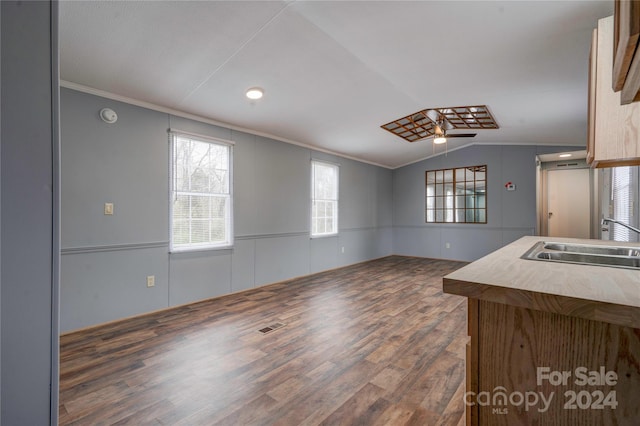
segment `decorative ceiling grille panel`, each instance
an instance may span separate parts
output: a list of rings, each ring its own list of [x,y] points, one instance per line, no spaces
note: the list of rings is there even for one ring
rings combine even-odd
[[[383,125],[380,127],[410,142],[412,142],[435,135],[436,122],[440,119],[444,120],[443,125],[446,130],[457,129],[498,129],[499,127],[485,104],[475,106],[448,107],[442,108],[429,108],[416,112]]]

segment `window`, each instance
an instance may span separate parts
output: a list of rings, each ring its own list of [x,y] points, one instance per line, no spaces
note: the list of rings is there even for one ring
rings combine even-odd
[[[613,167],[611,174],[611,189],[612,218],[620,221],[626,224],[632,225],[633,207],[633,202],[632,167]],[[610,224],[610,239],[617,241],[635,241],[635,233],[633,236],[630,230],[622,226],[615,224]]]
[[[425,171],[425,222],[430,223],[487,223],[486,191],[487,187],[486,181],[487,165],[449,169]]]
[[[231,184],[231,164],[232,148],[229,143],[188,134],[171,132],[172,171],[171,176],[171,251],[181,251],[229,247],[232,243],[231,216],[232,203]]]
[[[339,167],[333,164],[316,161],[312,161],[312,187],[311,232],[312,236],[321,236],[334,235],[338,233],[338,195]]]

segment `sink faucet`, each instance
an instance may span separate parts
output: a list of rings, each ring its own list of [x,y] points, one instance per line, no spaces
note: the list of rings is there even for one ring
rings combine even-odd
[[[601,222],[602,225],[607,225],[610,223],[615,223],[635,232],[640,235],[640,229],[634,227],[614,219],[610,218],[603,218]]]

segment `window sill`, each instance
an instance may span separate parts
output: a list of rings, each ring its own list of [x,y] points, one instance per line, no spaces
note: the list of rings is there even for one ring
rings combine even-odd
[[[233,249],[233,245],[227,245],[223,246],[210,247],[212,246],[204,247],[195,247],[176,249],[170,249],[169,254],[172,255],[176,255],[193,253],[210,252],[221,252],[226,251],[231,252]],[[223,252],[219,254],[224,254]]]
[[[310,238],[311,239],[320,239],[325,238],[338,237],[339,235],[339,233],[334,233],[332,234],[311,235]]]

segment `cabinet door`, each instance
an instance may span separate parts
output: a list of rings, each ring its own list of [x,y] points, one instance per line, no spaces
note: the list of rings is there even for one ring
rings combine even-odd
[[[614,46],[613,81],[613,88],[616,92],[622,90],[621,95],[621,100],[623,104],[628,104],[635,101],[640,101],[640,47],[638,42],[640,35],[640,1],[619,0],[615,0],[614,27]]]
[[[588,130],[587,156],[586,160],[589,165],[594,161],[595,140],[595,113],[596,109],[595,105],[596,101],[596,75],[597,53],[597,29],[593,29],[589,61],[589,70],[588,105]]]
[[[479,346],[478,337],[478,311],[479,299],[468,298],[468,334],[470,339],[466,347],[466,392],[475,395],[479,393],[478,384],[479,371],[478,368],[478,350]],[[466,426],[476,426],[479,424],[478,415],[478,406],[466,404],[465,408]]]
[[[479,401],[477,422],[470,425],[489,426],[570,425],[591,426],[614,425],[637,426],[640,413],[638,398],[640,391],[640,330],[592,320],[480,300],[478,307],[478,390],[485,393],[484,402]],[[541,378],[541,372],[545,371],[566,372],[562,383]],[[613,383],[604,383],[604,372],[612,372],[616,375]],[[528,407],[523,400],[537,394],[536,402]],[[598,375],[599,383],[582,382],[588,371],[592,381]],[[579,368],[583,371],[580,377],[577,372]],[[500,398],[500,394],[510,399]],[[572,395],[580,396],[572,400]]]
[[[640,102],[625,105],[621,105],[620,92],[614,92],[612,86],[613,52],[613,16],[598,21],[597,37],[595,81],[595,105],[594,128],[594,155],[592,166],[597,167],[609,167],[625,165],[640,165]]]

